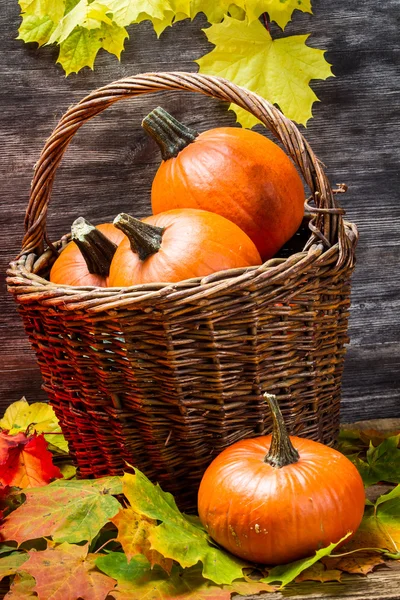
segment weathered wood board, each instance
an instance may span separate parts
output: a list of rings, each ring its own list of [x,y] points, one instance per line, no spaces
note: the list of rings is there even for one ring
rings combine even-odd
[[[314,117],[304,134],[325,164],[333,182],[347,182],[350,191],[341,199],[347,211],[347,218],[357,223],[360,231],[357,269],[354,277],[350,328],[351,344],[348,351],[343,388],[343,421],[400,415],[400,265],[399,139],[400,125],[399,28],[400,6],[398,0],[387,0],[381,3],[369,0],[357,4],[334,0],[314,0],[315,17],[297,12],[285,34],[313,32],[308,44],[326,48],[336,78],[311,84],[322,102],[314,106]],[[158,42],[149,22],[133,27],[121,63],[105,52],[97,59],[94,73],[88,69],[67,79],[55,63],[57,51],[51,47],[39,49],[15,40],[19,21],[17,0],[0,0],[0,21],[2,45],[0,56],[0,94],[2,127],[0,132],[1,206],[0,226],[1,318],[0,341],[0,412],[11,402],[25,394],[29,401],[44,399],[39,372],[12,300],[6,292],[3,277],[8,263],[19,250],[32,170],[44,142],[65,110],[91,90],[123,76],[147,71],[196,70],[194,60],[212,48],[201,29],[206,21],[199,15],[192,23],[184,21],[165,31]],[[119,211],[130,211],[140,216],[149,212],[149,189],[159,158],[154,144],[141,132],[140,119],[157,103],[192,125],[202,129],[224,124],[234,125],[234,115],[218,102],[193,94],[167,93],[120,103],[83,127],[70,146],[58,175],[49,214],[49,231],[54,240],[67,231],[72,220],[82,214],[96,222],[109,219]],[[277,28],[273,28],[273,35],[282,35]]]

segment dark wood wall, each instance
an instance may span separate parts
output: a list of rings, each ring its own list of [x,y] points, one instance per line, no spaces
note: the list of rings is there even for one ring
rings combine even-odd
[[[342,420],[400,416],[400,245],[399,241],[400,211],[399,185],[400,81],[400,5],[398,0],[350,2],[343,0],[313,0],[315,16],[298,13],[286,30],[288,34],[314,32],[308,43],[326,49],[336,77],[312,86],[321,100],[314,108],[314,118],[304,132],[316,153],[325,164],[332,182],[347,182],[350,191],[341,198],[349,220],[356,222],[360,231],[357,269],[354,277],[350,328],[351,344],[347,353],[343,390]],[[19,21],[17,0],[0,0],[1,47],[0,58],[1,140],[0,144],[1,194],[0,258],[1,262],[0,412],[11,402],[25,395],[30,402],[45,398],[38,369],[21,325],[12,299],[5,290],[4,275],[8,262],[18,253],[23,232],[23,219],[33,167],[45,140],[66,108],[91,90],[120,77],[147,71],[196,70],[194,60],[212,48],[201,29],[206,21],[199,15],[192,23],[184,21],[169,29],[157,40],[149,22],[133,27],[121,63],[104,52],[97,59],[94,72],[88,69],[67,78],[55,63],[57,51],[50,47],[41,49],[15,40]],[[49,232],[54,240],[67,231],[72,220],[81,214],[96,222],[110,219],[121,210],[141,216],[149,212],[149,190],[159,159],[155,145],[141,132],[140,119],[157,103],[194,126],[203,129],[224,124],[234,125],[234,116],[220,103],[194,94],[168,93],[119,103],[83,127],[70,146],[58,174],[49,214]]]

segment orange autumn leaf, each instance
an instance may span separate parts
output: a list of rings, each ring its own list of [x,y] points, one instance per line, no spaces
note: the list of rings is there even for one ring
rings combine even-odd
[[[380,554],[374,553],[359,553],[355,553],[340,557],[327,557],[321,560],[328,569],[337,569],[348,573],[361,574],[365,575],[370,572],[379,564],[383,564],[385,562]]]
[[[152,567],[156,564],[162,567],[167,573],[171,572],[173,562],[172,559],[164,558],[157,550],[151,549],[151,545],[149,539],[149,532],[158,524],[155,520],[138,514],[130,507],[123,509],[116,515],[111,520],[118,529],[117,541],[119,541],[127,557],[128,561],[135,555],[142,554],[148,559]]]
[[[57,546],[50,546],[44,551],[30,551],[28,560],[23,566],[22,570],[35,578],[36,582],[34,589],[39,598],[55,600],[75,600],[80,597],[89,600],[104,600],[116,584],[115,580],[97,570],[94,561],[98,559],[98,555],[88,555],[89,544],[81,546],[64,543]]]
[[[322,582],[333,581],[341,581],[341,571],[336,569],[326,569],[324,565],[321,562],[317,562],[305,570],[299,575],[296,578],[296,584],[305,581],[318,581]]]
[[[0,483],[4,485],[14,486],[24,488],[43,486],[47,484],[54,478],[62,478],[61,470],[53,464],[51,453],[47,449],[47,443],[44,438],[43,434],[38,435],[36,434],[28,437],[22,432],[15,435],[9,435],[4,432],[0,432]]]

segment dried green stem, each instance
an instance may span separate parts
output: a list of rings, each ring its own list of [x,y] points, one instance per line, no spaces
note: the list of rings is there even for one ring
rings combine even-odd
[[[269,405],[271,411],[273,422],[273,428],[271,445],[268,453],[265,457],[263,461],[276,468],[281,468],[290,464],[296,463],[299,459],[299,454],[292,444],[285,425],[282,414],[279,407],[276,396],[265,393],[264,395]]]
[[[71,227],[71,238],[76,243],[79,248],[81,253],[85,260],[89,273],[104,276],[108,276],[111,262],[117,248],[117,245],[110,240],[98,229],[82,217],[78,217],[73,223]]]
[[[142,126],[149,135],[156,141],[160,148],[163,160],[167,160],[177,156],[181,150],[182,150],[196,139],[199,133],[181,123],[173,117],[166,111],[160,107],[157,107],[143,119]]]
[[[125,234],[129,239],[132,251],[138,254],[139,258],[143,261],[151,255],[159,251],[161,246],[164,229],[159,227],[148,224],[125,213],[121,213],[114,219],[113,224]]]

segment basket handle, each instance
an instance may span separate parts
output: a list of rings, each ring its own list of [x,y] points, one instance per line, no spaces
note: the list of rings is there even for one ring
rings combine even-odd
[[[50,248],[54,248],[46,233],[46,217],[56,170],[70,141],[79,128],[87,121],[117,101],[138,95],[167,90],[178,90],[198,92],[217,99],[234,103],[247,110],[259,119],[281,142],[300,170],[313,195],[315,206],[312,210],[315,215],[310,227],[312,232],[311,241],[322,240],[327,247],[339,242],[339,263],[343,263],[346,257],[348,246],[342,217],[343,211],[337,204],[330,184],[319,161],[293,122],[288,119],[274,106],[258,95],[222,78],[194,73],[176,72],[150,73],[124,78],[93,91],[78,103],[67,110],[46,142],[35,168],[25,220],[25,234],[20,255],[31,253],[42,254],[45,240]]]

